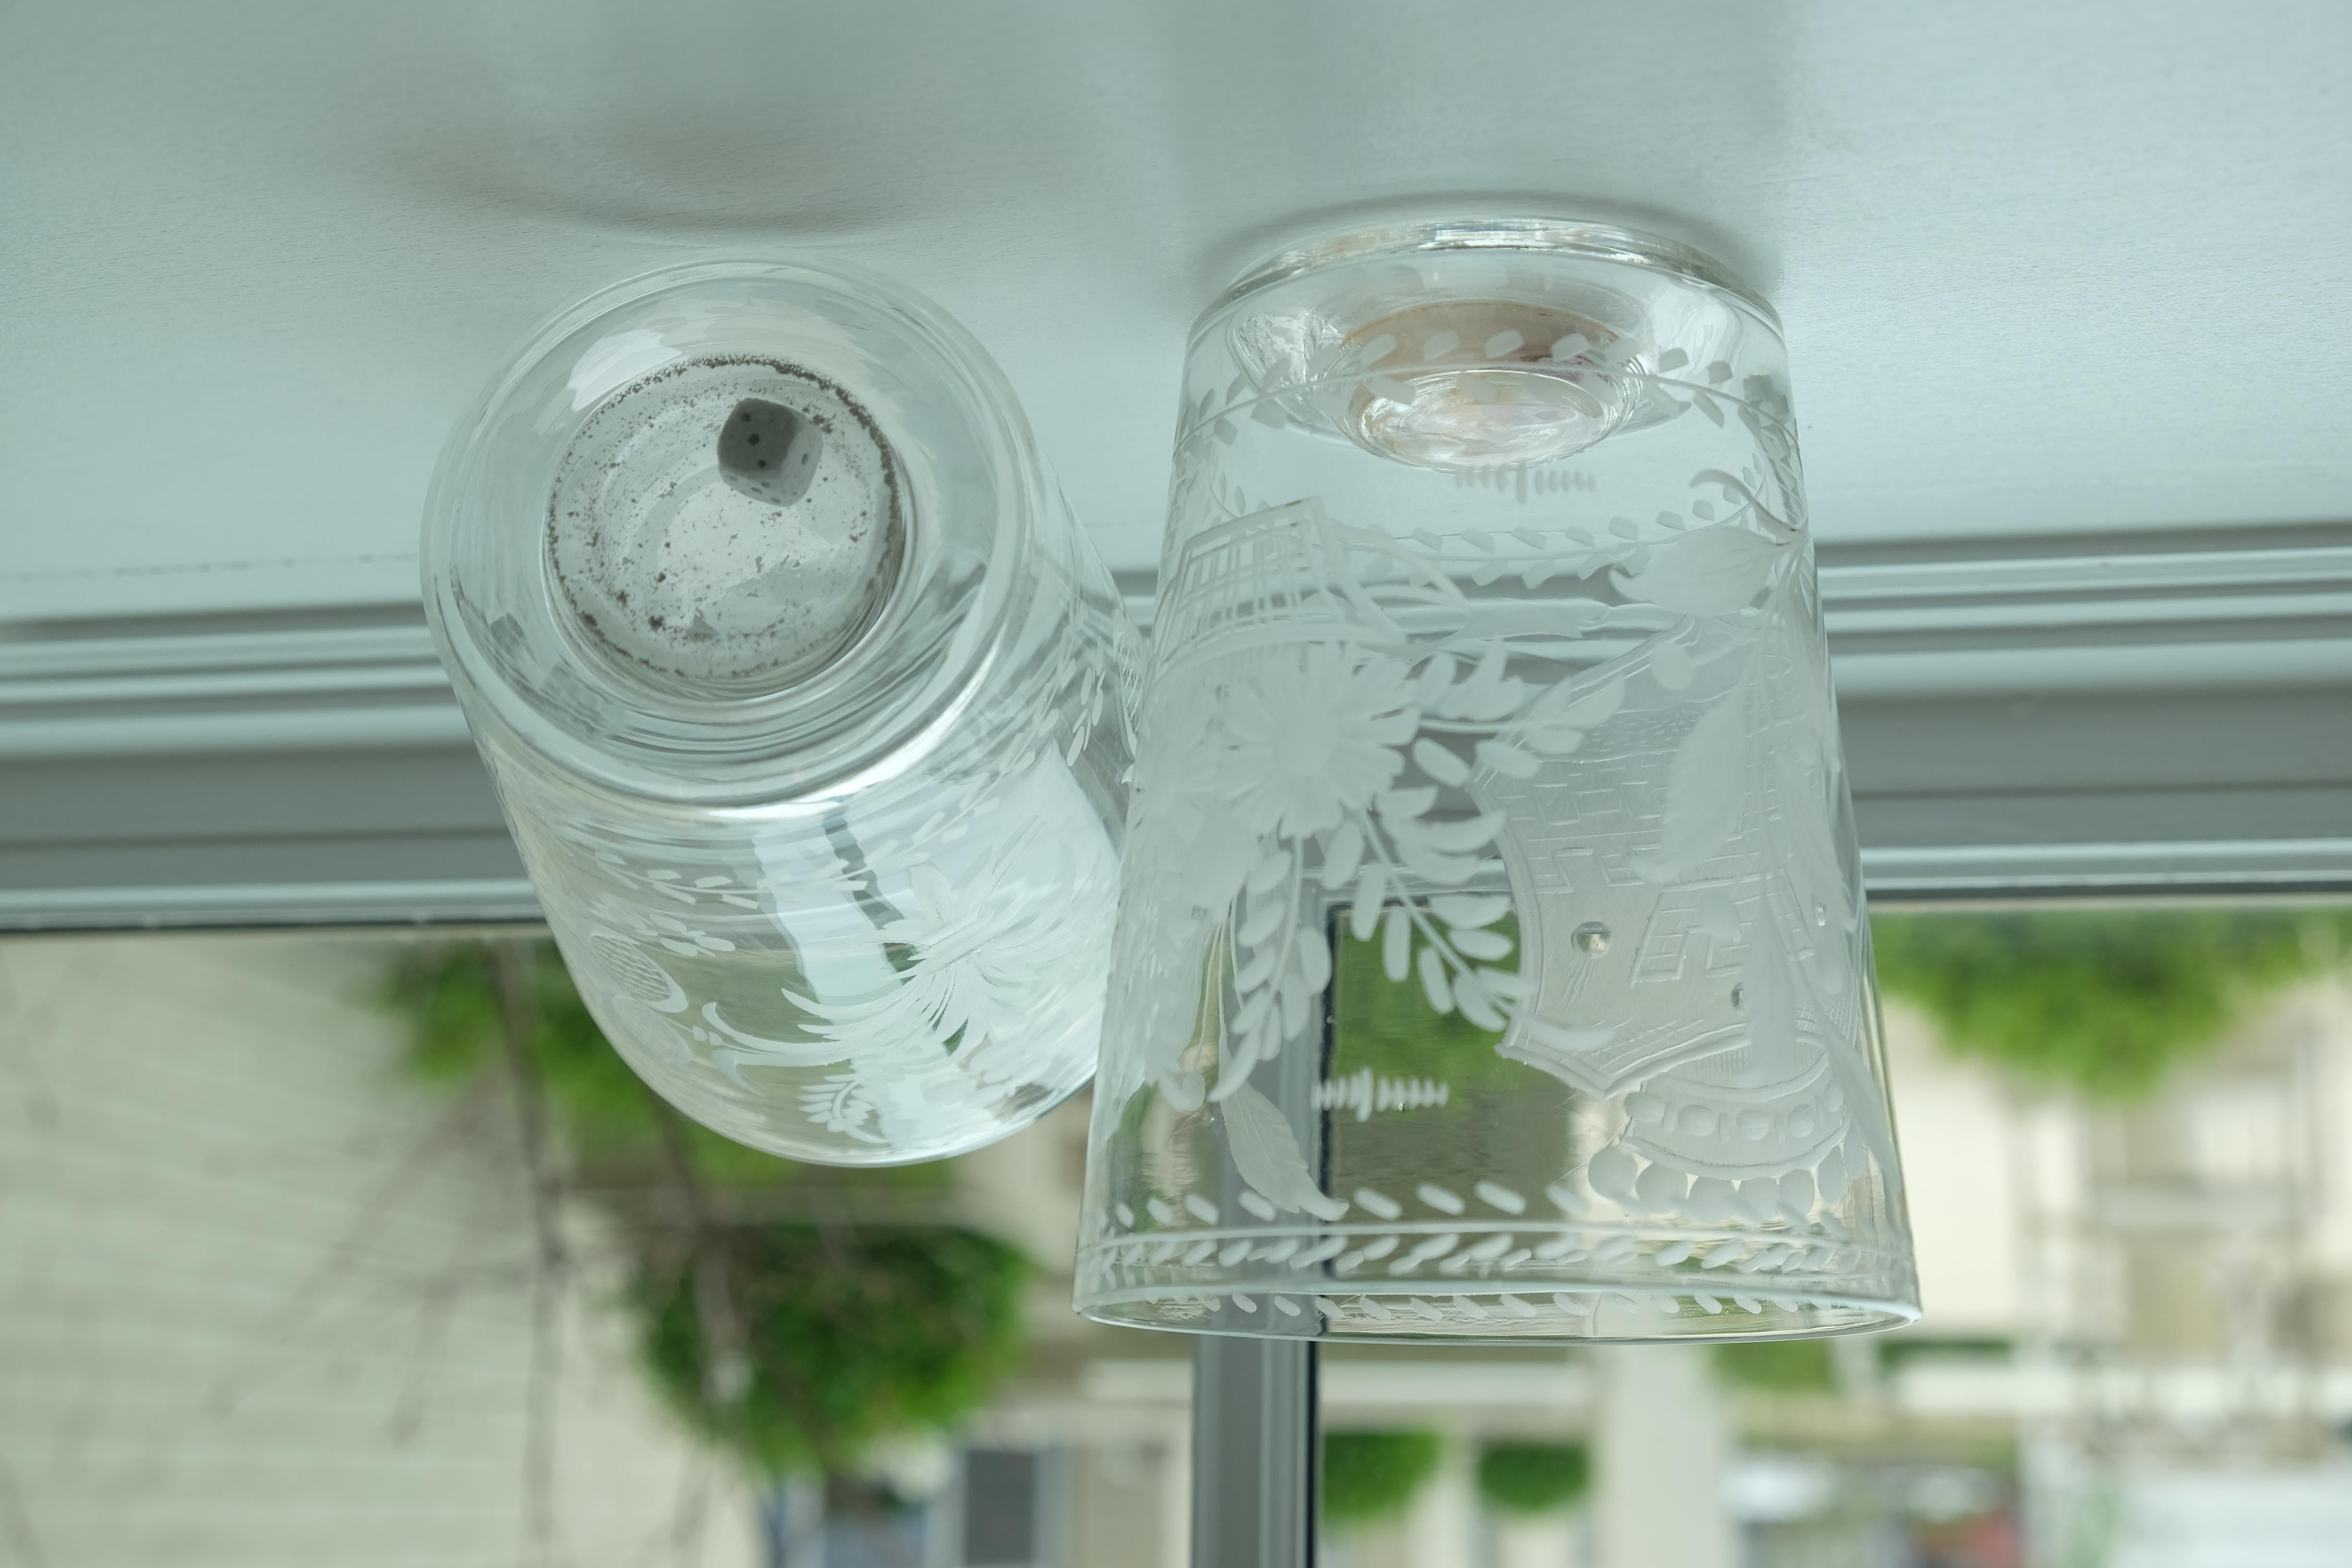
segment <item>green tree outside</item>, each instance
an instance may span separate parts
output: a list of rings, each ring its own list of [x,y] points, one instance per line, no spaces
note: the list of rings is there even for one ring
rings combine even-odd
[[[966,1226],[929,1223],[863,1224],[843,1215],[857,1198],[917,1203],[945,1189],[949,1169],[940,1163],[848,1173],[806,1167],[736,1143],[683,1118],[644,1084],[601,1035],[551,942],[428,943],[408,954],[391,979],[389,1003],[413,1024],[409,1065],[420,1078],[455,1091],[502,1079],[556,1148],[534,1149],[540,1188],[593,1199],[612,1215],[629,1262],[640,1352],[652,1380],[685,1423],[766,1478],[798,1471],[849,1476],[877,1443],[945,1429],[983,1402],[1025,1347],[1022,1303],[1034,1269],[1018,1250]]]
[[[2352,947],[2352,913],[2314,910],[2173,909],[1883,914],[1871,921],[1878,973],[1885,992],[1916,1005],[1937,1023],[1948,1049],[1993,1063],[2036,1087],[2072,1089],[2096,1099],[2123,1100],[2147,1094],[2177,1068],[2210,1051],[2249,1011],[2289,984],[2342,966]]]

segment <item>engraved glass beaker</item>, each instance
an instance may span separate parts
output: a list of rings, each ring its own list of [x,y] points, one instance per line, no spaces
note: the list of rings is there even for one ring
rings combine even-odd
[[[980,345],[930,305],[887,280],[845,267],[751,261],[684,266],[615,287],[544,326],[456,428],[436,479],[425,531],[425,594],[434,632],[557,941],[592,1012],[622,1055],[667,1100],[716,1131],[785,1156],[836,1163],[886,1163],[950,1155],[1019,1130],[1083,1085],[1095,1068],[1130,747],[1132,638],[1111,582],[1039,458],[1009,386]]]
[[[1187,364],[1090,1155],[1076,1298],[1081,1310],[1109,1322],[1257,1335],[1436,1339],[1771,1337],[1886,1326],[1916,1316],[1916,1285],[1882,1058],[1864,904],[1797,459],[1782,338],[1772,310],[1697,253],[1651,237],[1563,221],[1447,222],[1344,235],[1282,253],[1237,283],[1196,326]]]

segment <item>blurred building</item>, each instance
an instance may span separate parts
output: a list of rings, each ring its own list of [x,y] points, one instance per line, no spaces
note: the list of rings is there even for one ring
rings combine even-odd
[[[765,1498],[674,1423],[638,1374],[592,1212],[564,1207],[545,1232],[507,1105],[422,1093],[400,1073],[401,1026],[373,1000],[384,946],[308,938],[102,938],[0,947],[0,1564],[425,1563],[788,1564],[790,1568],[1184,1568],[1189,1494],[1189,1341],[1083,1322],[1067,1307],[1087,1108],[959,1163],[954,1207],[1037,1258],[1029,1362],[948,1450],[897,1456],[881,1485],[916,1506],[883,1509],[804,1484]],[[1893,1010],[1889,1043],[1927,1312],[1911,1331],[1829,1344],[1813,1384],[1752,1387],[1692,1347],[1626,1352],[1334,1349],[1325,1362],[1327,1426],[1441,1432],[1445,1458],[1395,1520],[1328,1537],[1329,1568],[2007,1568],[2022,1563],[2139,1568],[2339,1563],[2352,1537],[2352,992],[2299,993],[2144,1105],[2105,1110],[2023,1096],[1938,1050],[1921,1019]],[[1474,1471],[1479,1445],[1509,1436],[1587,1442],[1598,1458],[1595,1491],[1579,1510],[1514,1519],[1481,1502]]]
[[[575,1212],[544,1242],[502,1105],[446,1102],[416,1089],[398,1069],[404,1026],[377,1007],[382,948],[317,939],[136,937],[18,942],[0,947],[0,1563],[16,1568],[306,1564],[757,1563],[756,1513],[741,1482],[684,1439],[653,1399],[610,1312],[596,1235]],[[561,1247],[566,1266],[547,1268],[541,1246]]]

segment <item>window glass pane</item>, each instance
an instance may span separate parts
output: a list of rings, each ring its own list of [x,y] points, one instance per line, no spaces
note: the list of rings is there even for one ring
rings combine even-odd
[[[669,1126],[589,1035],[535,945],[304,935],[17,940],[0,944],[0,1534],[17,1562],[472,1561],[1180,1568],[1186,1562],[1188,1342],[1081,1322],[1066,1308],[1086,1106],[1065,1106],[1034,1132],[941,1168],[863,1174],[789,1167]],[[2348,928],[2334,910],[1933,911],[1878,921],[1894,1089],[1927,1309],[1916,1328],[1886,1337],[1709,1350],[1338,1348],[1326,1357],[1326,1561],[1351,1567],[1700,1562],[1693,1543],[1742,1563],[1997,1564],[2048,1553],[2124,1563],[2135,1542],[2165,1541],[2192,1563],[2333,1550],[2351,1527],[2352,995],[2342,975]],[[797,1390],[903,1413],[826,1479],[805,1454],[842,1431],[793,1413]],[[952,1322],[943,1360],[931,1306],[1002,1308]]]
[[[1890,910],[1874,919],[1895,1115],[1926,1305],[1918,1324],[1887,1335],[1741,1345],[1483,1351],[1350,1345],[1324,1352],[1324,1562],[1338,1568],[1457,1563],[1467,1568],[1625,1568],[1663,1562],[1729,1567],[2002,1568],[2029,1562],[2224,1563],[2330,1561],[2352,1529],[2352,916],[2339,907],[2153,905]],[[1364,1006],[1376,987],[1340,966],[1334,1058],[1375,1061],[1394,1046]]]
[[[1020,1137],[946,1165],[862,1173],[792,1166],[670,1121],[587,1026],[561,968],[536,940],[457,941],[384,934],[93,937],[0,941],[0,1563],[449,1563],[767,1568],[1182,1568],[1190,1374],[1185,1341],[1088,1325],[1068,1310],[1087,1106],[1081,1098]]]
[[[928,1562],[929,1540],[933,1523],[929,1508],[908,1506],[886,1489],[862,1484],[849,1478],[838,1478],[825,1487],[821,1559],[825,1568],[914,1568]]]
[[[1037,1558],[1038,1459],[1034,1453],[979,1448],[967,1451],[964,1462],[964,1562],[975,1568],[1026,1568]]]

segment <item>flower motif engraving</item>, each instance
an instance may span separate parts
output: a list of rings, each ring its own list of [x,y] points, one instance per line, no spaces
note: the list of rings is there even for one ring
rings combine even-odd
[[[558,883],[544,895],[560,937],[577,932],[583,987],[629,1047],[663,1063],[699,1060],[740,1093],[781,1098],[747,1073],[759,1068],[793,1070],[790,1101],[813,1126],[866,1146],[909,1144],[960,1119],[982,1127],[1019,1096],[1083,1081],[1098,1037],[1102,997],[1069,976],[1102,973],[1108,960],[1117,880],[1116,851],[1080,795],[1058,741],[1050,752],[1027,753],[1023,772],[995,764],[964,784],[919,824],[886,816],[864,841],[845,816],[832,837],[800,828],[753,844],[758,875],[691,875],[555,832],[599,873],[597,889],[574,901]],[[1108,717],[1111,690],[1075,671],[1073,722],[1084,737]]]
[[[1107,856],[1087,856],[1084,846],[1051,840],[1041,824],[1009,842],[975,876],[952,879],[931,862],[913,866],[901,916],[875,933],[884,949],[902,954],[896,984],[872,1000],[837,1004],[785,989],[791,1001],[818,1020],[811,1034],[835,1042],[845,1059],[860,1060],[904,1050],[942,1053],[966,1062],[982,1081],[1003,1081],[989,1067],[991,1047],[1047,1022],[1055,1009],[1081,1005],[1059,981],[1065,965],[1099,957],[1108,940],[1097,907],[1086,895],[1104,882]]]
[[[781,995],[804,1020],[792,1039],[765,1038],[731,1024],[714,1003],[703,1008],[715,1063],[736,1072],[750,1065],[841,1065],[845,1069],[799,1089],[802,1112],[826,1130],[866,1143],[893,1143],[901,1127],[984,1110],[1092,1052],[1099,1026],[1100,994],[1069,984],[1069,975],[1101,972],[1107,962],[1117,866],[1109,844],[1100,833],[1071,833],[1056,809],[1064,804],[1058,762],[1049,757],[975,813],[990,829],[969,837],[959,854],[945,845],[906,860],[867,861],[859,890],[887,918],[859,935],[831,931],[832,973],[857,973],[839,962],[845,944],[864,944],[873,984],[848,997],[787,984]],[[1041,1058],[1039,1042],[1057,1043]]]
[[[1362,654],[1343,644],[1321,643],[1306,645],[1295,658],[1275,655],[1255,662],[1248,679],[1234,683],[1223,721],[1228,740],[1220,758],[1218,783],[1244,827],[1261,837],[1273,832],[1290,841],[1339,827],[1389,786],[1405,763],[1401,748],[1413,742],[1418,718],[1402,661]]]
[[[688,1002],[685,992],[664,966],[646,952],[642,942],[608,930],[592,930],[587,938],[589,948],[602,963],[603,973],[608,976],[618,994],[659,1013],[669,1014],[684,1010]]]
[[[1584,571],[1611,567],[1627,610],[1580,607],[1521,626],[1480,615],[1435,547],[1458,548],[1461,535],[1404,539],[1341,524],[1313,501],[1275,508],[1200,531],[1174,566],[1155,652],[1154,712],[1140,750],[1129,877],[1150,890],[1129,905],[1138,931],[1114,973],[1135,1039],[1113,1045],[1114,1073],[1128,1051],[1174,1109],[1219,1114],[1255,1211],[1296,1209],[1311,1183],[1249,1079],[1309,1030],[1333,969],[1332,938],[1373,942],[1389,980],[1415,986],[1428,1006],[1494,1035],[1499,1054],[1592,1089],[1738,1044],[1738,1026],[1621,1020],[1549,990],[1519,952],[1538,924],[1507,845],[1532,787],[1588,788],[1649,804],[1614,828],[1627,897],[1644,909],[1678,888],[1718,885],[1729,848],[1754,831],[1766,734],[1805,701],[1768,677],[1789,663],[1761,633],[1758,597],[1778,592],[1798,533],[1760,504],[1750,471],[1704,470],[1692,483],[1722,492],[1729,516],[1702,499],[1691,510],[1708,523],[1648,543],[1629,525]],[[1594,772],[1569,760],[1621,719],[1607,752],[1614,760],[1662,728],[1669,744],[1639,777],[1613,760]],[[1575,643],[1580,614],[1643,628],[1625,651],[1597,665]],[[1799,826],[1798,859],[1817,865],[1826,853],[1817,830]],[[1737,949],[1755,907],[1710,940]],[[1760,1004],[1788,989],[1776,966],[1757,989]]]

